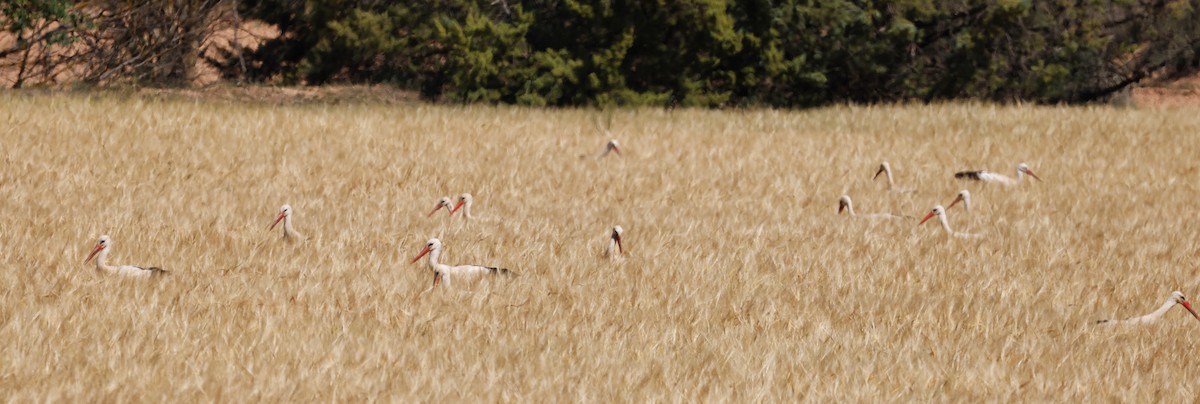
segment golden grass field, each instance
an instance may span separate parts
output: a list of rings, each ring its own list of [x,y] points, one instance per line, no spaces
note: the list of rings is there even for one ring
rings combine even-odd
[[[11,401],[112,402],[510,401],[565,402],[830,401],[1115,400],[1185,402],[1198,397],[1200,323],[1178,307],[1156,324],[1136,327],[1097,327],[1095,320],[1142,315],[1158,307],[1173,289],[1199,296],[1200,114],[1195,110],[968,105],[836,107],[806,111],[539,110],[504,107],[336,104],[272,105],[153,97],[0,93],[0,235],[0,342],[0,395]],[[973,191],[974,213],[951,209],[948,218],[960,230],[987,234],[981,241],[948,237],[936,223],[871,222],[836,215],[838,196],[851,194],[859,214],[886,211],[920,217],[964,187]],[[432,274],[424,262],[408,263],[432,236],[445,242],[444,263],[498,264],[520,273],[514,278],[484,278],[431,289]],[[100,274],[83,260],[102,233],[115,240],[109,263],[162,266],[172,273],[163,279],[131,280]],[[1009,188],[968,184],[951,177],[959,169],[983,168],[1010,174],[1023,161],[1046,181]],[[476,222],[426,215],[439,196],[474,195]],[[282,204],[291,203],[305,243],[289,244],[268,227]],[[915,195],[891,194],[870,177],[881,160],[890,160],[898,183],[920,189]],[[600,257],[611,225],[622,224],[629,257],[614,264]],[[623,144],[623,158],[579,159],[603,149],[606,125]]]

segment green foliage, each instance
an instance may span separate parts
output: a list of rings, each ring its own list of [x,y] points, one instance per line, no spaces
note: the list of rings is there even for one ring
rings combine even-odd
[[[432,0],[413,5],[363,0],[250,0],[243,12],[280,25],[285,35],[258,51],[261,76],[313,83],[336,81],[388,82],[419,90],[427,98],[458,102],[508,103],[541,106],[594,105],[668,105],[710,107],[737,105],[815,106],[836,102],[867,102],[972,98],[1003,101],[1080,102],[1101,98],[1152,74],[1185,74],[1200,68],[1200,0],[1161,2],[1094,0],[1063,2],[1004,0],[992,2],[913,0],[875,1],[853,0]]]

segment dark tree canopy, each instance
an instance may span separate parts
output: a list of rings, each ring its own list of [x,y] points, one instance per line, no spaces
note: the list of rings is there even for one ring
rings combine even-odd
[[[209,59],[231,78],[284,84],[384,83],[415,90],[430,100],[557,106],[590,105],[768,106],[799,107],[845,102],[932,101],[958,99],[1079,103],[1102,100],[1147,78],[1193,74],[1200,65],[1200,0],[948,1],[920,0],[869,1],[857,0],[436,0],[394,2],[378,0],[158,0],[143,2],[108,0],[87,3],[96,24],[78,24],[67,0],[8,0],[0,9],[4,29],[24,35],[18,47],[0,52],[18,52],[39,42],[91,37],[106,76],[155,86],[187,79],[189,61],[195,60],[213,27],[228,26],[229,18],[260,20],[278,27],[282,34],[255,49],[219,49],[229,57]],[[75,30],[40,38],[28,27],[32,21],[64,21]]]

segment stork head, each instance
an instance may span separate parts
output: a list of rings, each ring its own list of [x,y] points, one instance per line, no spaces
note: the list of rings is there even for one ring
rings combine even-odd
[[[85,264],[88,262],[101,251],[111,247],[112,243],[110,237],[106,235],[101,235],[93,249],[84,262]]]
[[[462,193],[459,197],[457,202],[450,211],[451,215],[465,205],[470,206],[473,202],[473,196],[469,193]]]
[[[944,218],[945,212],[945,208],[940,205],[936,205],[921,221],[918,225],[922,225],[926,221],[935,216],[939,217],[939,219]]]
[[[619,225],[614,225],[611,233],[610,237],[617,245],[619,252],[623,254],[622,238],[623,228]]]
[[[421,258],[430,253],[441,249],[442,245],[439,239],[435,238],[431,238],[417,256],[410,261],[410,263],[415,263]]]
[[[947,209],[951,208],[959,202],[963,202],[964,206],[967,211],[970,211],[971,198],[970,194],[968,190],[962,190],[958,192],[955,198],[949,206],[947,206]]]
[[[1182,306],[1186,309],[1196,318],[1200,321],[1200,315],[1192,308],[1190,303],[1180,291],[1175,291],[1171,293],[1171,294],[1169,299]]]
[[[889,163],[887,161],[883,161],[880,165],[877,171],[873,177],[873,179],[875,179],[882,173],[890,173],[891,171]]]
[[[606,153],[610,151],[614,152],[618,155],[621,155],[620,147],[618,141],[615,139],[610,139],[606,145]]]
[[[281,206],[276,219],[270,227],[269,229],[273,229],[278,223],[286,218],[289,220],[292,214],[292,209],[289,204],[285,204]]]
[[[430,217],[440,209],[445,208],[452,213],[451,201],[449,197],[442,196],[438,201],[435,206],[433,210],[431,210],[427,217]]]
[[[844,195],[839,198],[838,214],[841,214],[845,210],[851,210],[851,200],[848,195]]]
[[[1029,168],[1027,164],[1022,163],[1017,166],[1017,172],[1029,175],[1035,179],[1041,181],[1040,177],[1039,177]]]

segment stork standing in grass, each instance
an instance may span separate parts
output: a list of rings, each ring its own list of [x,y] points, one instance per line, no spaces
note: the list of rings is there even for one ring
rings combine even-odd
[[[888,213],[875,213],[859,215],[855,212],[851,198],[847,195],[843,195],[839,199],[838,215],[846,211],[852,217],[870,220],[897,219],[912,219],[911,217],[901,216]]]
[[[619,225],[614,225],[611,230],[609,237],[608,244],[603,256],[611,260],[616,260],[624,255],[622,241],[623,228]]]
[[[452,216],[453,212],[450,198],[443,196],[438,201],[433,210],[432,209],[426,217],[430,217],[439,210],[445,208]]]
[[[962,202],[965,209],[967,213],[971,213],[971,193],[967,190],[962,190],[958,192],[955,198],[947,208],[948,209],[953,208],[957,203]]]
[[[945,208],[940,205],[936,205],[918,224],[920,226],[931,218],[936,216],[941,223],[946,232],[954,237],[967,239],[972,238],[982,238],[983,234],[979,234],[960,232],[952,230],[948,222],[945,211]]]
[[[276,219],[270,227],[269,230],[271,230],[282,221],[283,223],[283,239],[290,242],[303,241],[305,237],[293,228],[293,210],[291,206],[287,204],[281,206]]]
[[[106,235],[101,235],[95,246],[84,262],[85,264],[94,257],[97,271],[99,272],[134,278],[146,278],[165,275],[168,272],[158,267],[144,267],[129,265],[113,266],[107,265],[106,261],[107,257],[113,246],[113,243],[110,237]]]
[[[997,183],[1008,186],[1013,186],[1019,184],[1024,181],[1024,176],[1027,175],[1041,182],[1041,179],[1024,163],[1020,163],[1016,169],[1016,179],[997,173],[983,170],[963,171],[955,173],[955,178],[960,179],[978,181],[986,183]]]
[[[1192,308],[1190,303],[1180,291],[1174,291],[1168,297],[1161,307],[1148,314],[1123,320],[1099,320],[1097,324],[1116,325],[1127,325],[1146,324],[1155,322],[1161,318],[1164,314],[1176,305],[1182,306],[1194,317],[1200,320],[1200,315]]]
[[[513,274],[508,269],[496,267],[491,267],[475,265],[466,265],[452,266],[440,263],[440,255],[442,251],[442,244],[438,238],[432,238],[416,257],[409,263],[415,263],[423,257],[428,255],[428,264],[430,268],[434,273],[433,287],[444,281],[448,288],[451,284],[452,279],[482,274],[502,275],[508,275]]]
[[[892,192],[903,193],[912,193],[916,191],[914,189],[896,186],[893,177],[892,169],[887,161],[883,161],[872,179],[876,179],[881,174],[885,174],[888,184],[888,190]]]

